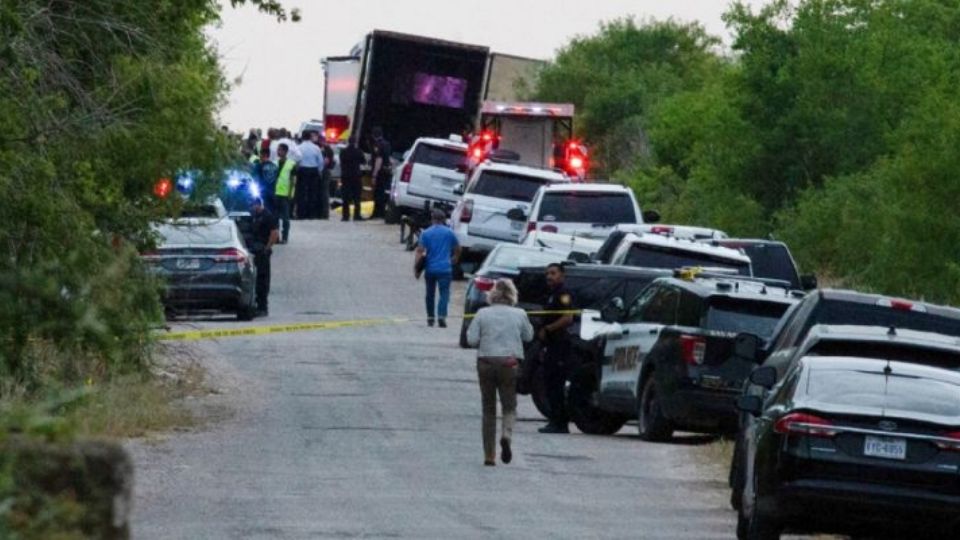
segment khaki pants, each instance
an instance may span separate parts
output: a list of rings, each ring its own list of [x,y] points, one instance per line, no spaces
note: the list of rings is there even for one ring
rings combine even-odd
[[[477,366],[482,405],[482,432],[485,457],[492,460],[495,456],[496,432],[496,420],[497,416],[496,403],[498,391],[502,408],[502,437],[508,440],[512,439],[512,435],[516,419],[516,409],[517,405],[516,394],[517,364],[515,360],[511,361],[512,365],[505,363],[505,359],[481,359],[477,360]]]

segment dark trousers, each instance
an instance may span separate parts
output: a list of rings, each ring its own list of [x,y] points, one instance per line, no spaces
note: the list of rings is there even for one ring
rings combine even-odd
[[[317,216],[317,208],[318,190],[320,182],[320,173],[318,168],[301,168],[297,170],[296,209],[296,217],[299,219],[315,219]]]
[[[557,425],[565,426],[570,422],[565,401],[565,385],[570,369],[570,354],[571,344],[569,340],[549,340],[545,343],[546,349],[544,354],[542,367],[547,400],[549,404],[551,417],[550,422]]]
[[[281,226],[281,239],[284,243],[288,240],[290,229],[290,207],[291,205],[290,198],[285,196],[274,196],[274,204],[276,208],[275,214],[280,222]]]
[[[264,207],[270,212],[276,214],[277,213],[275,197],[273,193],[273,188],[265,189],[262,198],[264,203]]]
[[[391,180],[391,176],[387,175],[381,175],[375,180],[374,191],[374,209],[371,217],[380,218],[384,217],[386,204],[389,194]]]
[[[257,270],[256,295],[257,309],[265,312],[268,308],[268,298],[270,289],[271,273],[271,254],[262,251],[255,254],[254,260]]]
[[[349,219],[351,210],[350,209],[352,204],[354,208],[353,213],[354,219],[361,219],[361,199],[362,183],[360,178],[352,179],[343,178],[341,181],[341,195],[343,203],[341,210],[343,219]]]
[[[426,273],[424,277],[426,285],[426,292],[425,299],[427,315],[429,319],[433,319],[435,315],[442,319],[447,318],[452,277],[451,273],[438,274]],[[439,287],[439,301],[437,301],[436,292]]]
[[[316,218],[325,220],[330,218],[330,184],[331,172],[325,168],[318,178],[318,186],[316,206]]]

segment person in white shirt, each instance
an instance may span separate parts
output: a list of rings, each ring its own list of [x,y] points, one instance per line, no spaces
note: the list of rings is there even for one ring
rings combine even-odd
[[[489,306],[479,310],[467,331],[467,344],[478,348],[477,365],[482,404],[482,435],[485,458],[484,465],[495,466],[496,399],[499,392],[502,409],[501,459],[506,465],[512,461],[512,435],[516,419],[516,384],[519,361],[524,355],[524,343],[534,339],[534,331],[525,311],[516,307],[518,293],[512,281],[506,278],[497,280],[488,296]]]
[[[301,157],[298,145],[290,136],[290,132],[285,129],[278,129],[278,138],[271,138],[271,143],[270,147],[271,153],[271,161],[276,162],[278,161],[277,149],[280,143],[287,144],[288,150],[288,158],[295,160],[299,163]]]
[[[297,218],[302,219],[329,219],[329,189],[321,185],[321,174],[324,164],[324,160],[321,148],[317,143],[319,136],[317,132],[311,131],[306,133],[308,138],[299,145],[298,150],[301,157],[298,161],[298,189],[296,196]]]

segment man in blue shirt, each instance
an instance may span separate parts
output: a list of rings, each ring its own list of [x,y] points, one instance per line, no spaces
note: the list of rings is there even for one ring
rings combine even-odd
[[[423,261],[426,286],[426,308],[428,319],[428,326],[433,327],[436,315],[439,319],[438,326],[446,329],[446,320],[454,265],[458,263],[461,249],[456,237],[452,230],[446,226],[446,216],[442,210],[432,210],[432,226],[422,233],[416,252],[416,257],[418,265]],[[439,285],[439,303],[436,302],[436,290]]]

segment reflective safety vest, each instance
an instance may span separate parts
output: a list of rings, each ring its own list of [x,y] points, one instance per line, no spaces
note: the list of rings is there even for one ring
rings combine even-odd
[[[275,191],[275,196],[291,197],[293,189],[292,173],[296,165],[296,161],[291,159],[288,156],[278,174]]]

